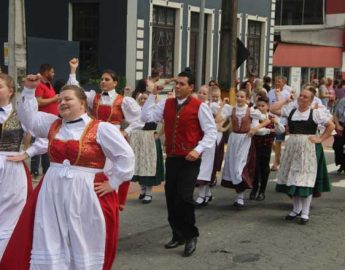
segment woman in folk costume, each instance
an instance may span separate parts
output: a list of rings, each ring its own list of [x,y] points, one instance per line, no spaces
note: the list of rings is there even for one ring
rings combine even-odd
[[[19,117],[27,128],[37,137],[47,137],[49,141],[48,153],[52,164],[40,184],[34,191],[23,211],[0,264],[0,269],[23,270],[75,269],[110,270],[115,256],[118,233],[118,217],[119,205],[116,190],[122,182],[130,180],[133,176],[134,162],[134,153],[118,129],[112,124],[92,119],[87,115],[87,98],[82,89],[72,84],[61,89],[59,100],[59,113],[62,119],[54,115],[37,111],[37,102],[34,96],[34,90],[39,81],[39,76],[29,75],[26,80],[19,108]],[[104,169],[107,158],[108,166]]]
[[[141,108],[133,98],[124,96],[117,94],[116,89],[118,82],[117,74],[111,70],[105,70],[102,74],[100,83],[101,93],[98,93],[93,90],[85,93],[87,97],[87,105],[92,113],[93,117],[99,120],[112,123],[113,124],[120,129],[120,124],[125,121],[130,125],[125,130],[121,130],[122,133],[127,139],[133,130],[140,129],[145,125],[140,120]],[[79,83],[76,78],[76,72],[79,65],[79,62],[77,58],[72,58],[69,63],[70,67],[70,76],[67,85],[75,85],[79,86]],[[120,204],[124,206],[126,199],[130,182],[125,182],[119,189]]]
[[[228,131],[230,126],[230,122],[228,120],[232,109],[231,105],[227,104],[225,99],[222,103],[221,96],[221,89],[217,86],[212,86],[210,89],[211,99],[210,108],[215,119],[216,124],[217,128],[217,138],[215,154],[214,160],[214,164],[210,186],[216,185],[217,181],[216,173],[221,171],[223,161],[224,157],[224,132]]]
[[[235,207],[244,207],[244,191],[253,187],[253,179],[255,171],[255,151],[254,144],[252,144],[252,137],[258,129],[264,127],[270,123],[270,121],[266,120],[261,123],[259,123],[261,116],[260,111],[251,107],[248,107],[247,102],[249,97],[245,89],[240,89],[236,95],[236,106],[232,109],[230,118],[232,131],[231,135],[229,137],[222,178],[222,186],[229,188],[235,188],[237,195],[234,202]]]
[[[213,199],[209,184],[211,183],[211,179],[213,170],[215,151],[216,147],[216,143],[215,141],[212,147],[205,150],[202,155],[201,158],[200,170],[198,175],[196,184],[198,192],[198,196],[195,202],[195,206],[205,206]],[[203,102],[207,104],[209,97],[209,90],[207,85],[202,85],[197,94],[197,98]]]
[[[157,127],[157,123],[153,122],[149,122],[140,130],[134,130],[129,137],[130,144],[135,154],[135,169],[132,181],[140,183],[141,191],[139,198],[143,204],[149,204],[152,200],[152,187],[160,185],[164,178],[164,168],[162,148],[159,136],[156,131]],[[140,93],[137,97],[138,104],[142,107],[148,97],[148,93]]]
[[[282,160],[277,176],[278,181],[275,189],[279,192],[284,192],[293,198],[293,210],[286,216],[286,220],[293,220],[300,214],[300,224],[304,225],[308,222],[311,203],[317,176],[317,153],[315,144],[320,143],[329,137],[334,129],[334,125],[328,113],[323,109],[312,109],[311,107],[314,97],[313,89],[309,87],[305,87],[301,92],[296,104],[289,99],[281,100],[273,105],[271,111],[280,115],[288,118],[289,138],[286,143],[285,149],[283,153]],[[324,131],[320,136],[316,135],[317,131],[318,125],[322,125],[326,127]]]
[[[317,160],[317,171],[315,183],[313,191],[313,197],[320,197],[322,192],[330,192],[330,183],[328,173],[326,160],[322,144],[320,143],[315,143],[316,156]],[[321,99],[316,96],[317,92],[315,88],[310,85],[305,85],[304,88],[306,88],[314,94],[314,97],[310,107],[313,109],[318,109],[323,110],[324,114],[328,115],[331,119],[333,118],[330,112],[327,107],[323,105]],[[317,130],[317,134],[322,134],[325,129],[324,125],[319,124]],[[292,97],[294,100],[293,104],[296,109],[298,108],[298,101],[296,96],[292,94]],[[333,130],[332,135],[337,134]]]
[[[344,127],[345,129],[345,97],[344,97],[337,103],[334,114],[334,120],[336,127],[336,133],[334,136],[334,141],[333,146],[335,157],[335,164],[340,166],[339,167],[336,173],[340,174],[345,171],[345,134]]]
[[[15,95],[15,84],[13,79],[6,74],[1,73],[0,76],[0,261],[6,247],[27,199],[32,191],[32,185],[29,171],[24,161],[28,157],[46,153],[47,149],[47,140],[41,139],[36,140],[35,143],[24,152],[20,152],[20,147],[25,135],[23,127],[11,102]]]

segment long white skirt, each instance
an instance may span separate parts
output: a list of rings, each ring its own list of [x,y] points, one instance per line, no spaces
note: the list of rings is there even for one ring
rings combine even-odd
[[[225,157],[224,167],[223,172],[222,180],[231,182],[235,185],[239,185],[242,181],[242,174],[243,170],[246,165],[249,151],[251,144],[251,138],[246,133],[242,134],[232,132],[228,139],[227,150]]]
[[[281,164],[279,170],[277,174],[277,183],[289,186],[310,187],[314,187],[316,178],[317,170],[316,148],[314,143],[310,142],[309,138],[311,135],[290,134],[285,147],[281,160]]]
[[[0,260],[15,227],[27,199],[27,178],[24,166],[22,162],[12,162],[6,161],[6,156],[0,154]]]
[[[200,169],[199,174],[197,178],[199,180],[207,181],[211,181],[211,178],[213,170],[215,154],[216,146],[216,141],[212,147],[213,148],[208,148],[202,153],[201,160]]]
[[[34,224],[33,245],[31,256],[30,267],[31,270],[69,270],[74,269],[101,270],[103,266],[104,260],[106,233],[105,222],[102,210],[97,196],[94,190],[94,181],[95,173],[86,171],[89,169],[79,170],[65,167],[51,165],[46,174],[39,194],[36,208]]]

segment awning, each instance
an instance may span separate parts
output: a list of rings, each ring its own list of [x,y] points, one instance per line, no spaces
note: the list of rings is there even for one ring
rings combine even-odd
[[[342,48],[335,47],[323,46],[303,45],[295,44],[279,43],[274,53],[273,60],[273,66],[282,67],[329,67],[340,68],[342,65]]]

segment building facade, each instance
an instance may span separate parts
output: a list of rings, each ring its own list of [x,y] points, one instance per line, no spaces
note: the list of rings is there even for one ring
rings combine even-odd
[[[26,1],[26,25],[27,37],[39,38],[57,42],[62,41],[79,42],[80,76],[84,82],[99,77],[99,72],[107,68],[113,69],[126,78],[129,85],[134,86],[137,80],[150,76],[152,68],[159,69],[163,77],[170,77],[175,76],[187,66],[194,70],[196,66],[196,57],[199,27],[200,0],[74,0],[57,0],[51,1],[37,0],[35,1]],[[271,19],[274,6],[271,0],[239,0],[238,5],[238,36],[249,50],[251,54],[247,61],[238,69],[238,77],[243,79],[251,72],[261,77],[272,72],[274,20]],[[217,79],[219,56],[219,50],[222,10],[222,0],[206,0],[205,15],[203,65],[203,81],[207,82],[212,79]],[[8,14],[0,17],[3,22],[0,26],[0,42],[5,42],[8,34],[7,29]],[[8,1],[1,1],[0,10],[8,10]],[[0,65],[5,66],[3,50],[0,54]],[[52,51],[51,55],[57,58],[61,57]]]
[[[282,74],[289,78],[290,83],[298,92],[303,84],[325,77],[340,79],[345,77],[345,58],[344,54],[345,38],[344,30],[345,16],[345,1],[333,0],[309,0],[297,1],[275,0],[275,35],[276,47],[273,61],[275,74]]]

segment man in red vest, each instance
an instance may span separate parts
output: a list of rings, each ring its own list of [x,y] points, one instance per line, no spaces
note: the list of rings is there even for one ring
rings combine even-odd
[[[143,122],[158,122],[164,119],[164,125],[166,140],[166,151],[167,155],[166,164],[166,178],[165,191],[168,213],[168,220],[172,230],[172,239],[164,247],[168,249],[175,248],[180,245],[185,244],[183,256],[190,256],[196,249],[197,238],[199,234],[197,227],[195,225],[195,207],[193,199],[193,192],[199,171],[200,163],[200,156],[206,148],[211,148],[216,140],[217,132],[215,123],[211,112],[206,104],[191,96],[194,89],[195,79],[191,72],[186,70],[179,74],[176,81],[175,92],[176,98],[165,99],[156,104],[157,88],[153,89],[142,109],[141,117]]]

